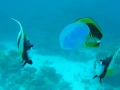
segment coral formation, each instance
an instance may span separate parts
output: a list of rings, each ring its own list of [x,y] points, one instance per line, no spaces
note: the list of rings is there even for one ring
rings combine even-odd
[[[3,52],[0,53],[0,60],[1,58],[0,67],[0,79],[1,83],[0,81],[1,88],[3,88],[3,90],[19,90],[20,88],[24,88],[24,90],[71,90],[70,84],[63,80],[62,79],[62,75],[57,73],[56,72],[55,68],[51,67],[42,66],[39,70],[33,67],[26,67],[22,68],[22,66],[18,59],[18,55],[16,51],[12,50],[7,54]]]

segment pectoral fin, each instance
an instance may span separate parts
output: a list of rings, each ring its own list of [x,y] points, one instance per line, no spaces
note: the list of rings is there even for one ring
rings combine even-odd
[[[98,77],[98,75],[96,75],[92,78],[94,79]]]

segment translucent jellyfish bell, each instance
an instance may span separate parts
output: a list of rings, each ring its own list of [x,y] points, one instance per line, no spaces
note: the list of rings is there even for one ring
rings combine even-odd
[[[79,49],[77,48],[82,47],[83,48],[85,44],[86,38],[89,34],[90,30],[88,26],[86,26],[88,25],[82,22],[76,22],[71,24],[70,24],[65,27],[61,32],[59,37],[60,43],[61,48],[66,49]]]

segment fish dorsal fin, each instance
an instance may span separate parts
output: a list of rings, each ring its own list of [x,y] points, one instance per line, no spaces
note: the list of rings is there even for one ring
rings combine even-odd
[[[13,18],[10,18],[14,21],[17,22],[20,27],[20,32],[19,32],[17,40],[18,40],[19,37],[21,33],[24,33],[21,23],[17,20]]]
[[[93,19],[89,18],[81,18],[75,21],[78,22],[83,22],[87,24],[90,29],[90,31],[92,35],[93,36],[98,38],[99,39],[103,38],[102,37],[102,31],[95,21]]]
[[[20,30],[23,30],[21,23],[17,20],[13,18],[10,18],[19,24],[20,28]]]
[[[110,63],[107,69],[106,76],[110,76],[115,74],[117,72],[116,68],[117,69],[115,66],[115,61],[118,54],[120,50],[120,47],[118,50],[113,53],[111,62]]]
[[[78,22],[83,22],[87,24],[93,24],[96,28],[97,26],[98,30],[100,30],[102,32],[100,28],[97,24],[93,19],[89,18],[85,17],[87,18],[81,18],[75,21]]]
[[[111,61],[107,69],[107,70],[111,70],[113,68],[113,64],[114,64],[117,56],[120,50],[120,47],[118,50],[113,53],[113,56]]]
[[[14,21],[17,22],[20,27],[20,31],[19,31],[17,39],[18,47],[18,51],[20,55],[22,55],[24,50],[24,41],[25,35],[23,34],[25,34],[22,27],[21,23],[17,20],[13,18],[10,18]]]

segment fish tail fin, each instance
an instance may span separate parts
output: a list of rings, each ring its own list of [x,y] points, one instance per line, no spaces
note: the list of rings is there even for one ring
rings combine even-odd
[[[32,60],[27,60],[29,61],[25,61],[22,67],[24,67],[28,62],[28,64],[32,64],[33,63]]]
[[[29,61],[26,63],[31,64],[33,63],[32,60],[27,60]]]

